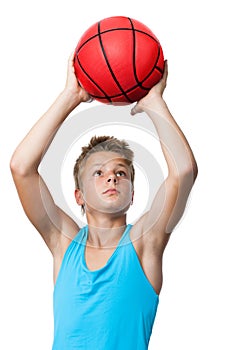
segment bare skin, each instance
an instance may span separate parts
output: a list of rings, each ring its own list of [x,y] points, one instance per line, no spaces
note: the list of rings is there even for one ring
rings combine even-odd
[[[159,294],[162,287],[162,256],[172,231],[182,216],[188,196],[191,190],[197,175],[197,166],[191,149],[184,135],[171,114],[163,98],[163,94],[167,80],[167,64],[166,62],[164,74],[159,83],[152,88],[148,94],[134,106],[131,113],[135,118],[137,113],[145,112],[152,121],[160,139],[162,149],[168,168],[168,173],[167,177],[156,195],[149,211],[140,218],[130,231],[130,236],[144,272],[157,294]],[[53,104],[31,129],[16,149],[11,160],[11,170],[21,203],[29,219],[41,235],[52,254],[54,259],[54,283],[59,271],[64,254],[72,239],[80,229],[72,219],[56,205],[46,185],[40,175],[38,169],[45,150],[50,144],[57,130],[68,116],[80,103],[88,101],[90,97],[86,91],[78,85],[73,66],[73,54],[69,59],[66,84],[64,89]],[[89,227],[87,245],[85,251],[86,263],[91,271],[103,267],[116,248],[117,244],[125,229],[127,211],[133,199],[133,193],[127,167],[118,154],[103,154],[99,152],[91,156],[83,174],[83,188],[75,191],[75,197],[78,205],[85,205],[87,219]],[[95,163],[99,165],[92,176],[90,170]],[[46,201],[46,210],[41,195],[41,190]]]

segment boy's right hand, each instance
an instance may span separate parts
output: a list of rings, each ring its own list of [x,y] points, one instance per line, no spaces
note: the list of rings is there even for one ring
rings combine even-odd
[[[74,51],[70,56],[68,62],[67,73],[67,77],[64,91],[71,95],[76,101],[77,99],[77,103],[91,101],[92,99],[91,97],[85,89],[80,86],[76,77],[74,69]]]

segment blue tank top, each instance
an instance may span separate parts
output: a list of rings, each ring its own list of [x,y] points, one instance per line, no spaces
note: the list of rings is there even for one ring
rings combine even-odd
[[[88,269],[85,259],[85,247],[88,234],[88,225],[81,229],[78,234],[68,247],[64,256],[54,289],[54,335],[53,350],[147,350],[157,309],[159,298],[145,275],[129,235],[132,225],[127,225],[126,229],[118,243],[114,252],[104,267],[94,271]]]

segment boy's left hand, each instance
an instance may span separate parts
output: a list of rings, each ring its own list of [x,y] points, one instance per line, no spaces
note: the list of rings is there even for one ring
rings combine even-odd
[[[164,90],[165,90],[167,81],[168,71],[168,67],[167,60],[165,60],[164,65],[164,70],[163,75],[160,81],[155,85],[154,85],[148,93],[147,95],[137,102],[137,104],[133,107],[131,111],[131,115],[136,115],[134,114],[139,113],[143,112],[145,107],[150,105],[152,101],[159,97],[160,98],[162,98]]]

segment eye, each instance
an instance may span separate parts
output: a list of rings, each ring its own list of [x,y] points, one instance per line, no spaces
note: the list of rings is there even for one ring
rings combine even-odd
[[[102,171],[101,170],[97,170],[96,172],[95,170],[94,176],[97,177],[101,176],[102,175]]]
[[[125,176],[126,176],[126,173],[123,171],[117,171],[116,175],[120,177]]]

